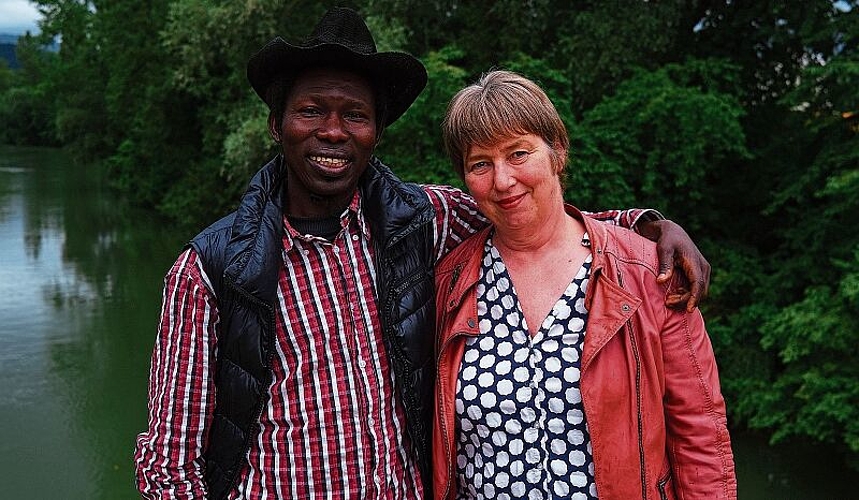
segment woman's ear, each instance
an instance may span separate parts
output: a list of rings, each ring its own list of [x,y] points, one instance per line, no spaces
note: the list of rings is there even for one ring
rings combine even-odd
[[[268,118],[268,125],[269,133],[271,137],[276,143],[280,144],[282,140],[281,133],[280,125],[278,117],[276,117],[274,112],[270,112]]]

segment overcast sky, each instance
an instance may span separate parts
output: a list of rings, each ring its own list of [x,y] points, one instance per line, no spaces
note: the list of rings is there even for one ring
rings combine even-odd
[[[0,34],[22,34],[28,30],[33,33],[37,32],[37,27],[36,22],[40,16],[34,5],[27,0],[0,0]]]

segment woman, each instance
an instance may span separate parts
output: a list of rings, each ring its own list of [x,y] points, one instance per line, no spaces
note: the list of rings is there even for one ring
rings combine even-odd
[[[610,499],[737,498],[734,465],[715,360],[700,312],[668,309],[664,302],[673,285],[657,283],[657,257],[653,243],[630,231],[582,217],[578,209],[564,204],[561,178],[569,147],[567,132],[554,106],[535,83],[515,73],[495,70],[458,93],[450,103],[442,130],[452,163],[492,226],[467,240],[437,265],[438,374],[434,426],[434,490],[436,499],[487,498],[589,498]]]

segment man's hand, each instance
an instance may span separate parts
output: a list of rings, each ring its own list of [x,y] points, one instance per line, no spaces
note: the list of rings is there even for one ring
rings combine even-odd
[[[684,229],[677,224],[669,220],[657,220],[659,221],[640,222],[636,227],[639,233],[651,240],[657,242],[657,250],[659,262],[659,271],[657,282],[664,283],[671,279],[676,265],[684,273],[690,286],[690,290],[683,288],[678,288],[668,295],[666,299],[666,306],[680,308],[685,304],[687,311],[691,312],[707,294],[710,280],[711,267]]]

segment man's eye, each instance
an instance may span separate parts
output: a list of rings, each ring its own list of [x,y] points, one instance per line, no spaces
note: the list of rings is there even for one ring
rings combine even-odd
[[[354,121],[363,121],[367,120],[367,116],[364,113],[355,111],[353,112],[348,112],[344,114],[344,116],[347,120]]]
[[[298,113],[302,115],[302,116],[311,117],[319,116],[322,112],[317,108],[311,107],[307,107],[305,108],[301,108]]]

